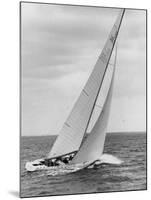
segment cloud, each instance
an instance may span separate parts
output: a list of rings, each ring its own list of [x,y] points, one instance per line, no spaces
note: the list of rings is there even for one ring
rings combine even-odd
[[[118,9],[84,7],[64,6],[41,4],[36,4],[22,3],[22,68],[23,92],[24,134],[32,134],[41,134],[50,130],[54,130],[58,131],[69,112],[91,72],[102,49],[119,11]],[[136,108],[144,105],[145,93],[146,56],[145,52],[146,48],[145,39],[146,32],[145,25],[145,11],[127,10],[124,17],[118,39],[118,58],[113,98],[116,99],[130,99],[126,101],[126,107],[128,107],[134,99],[139,99]],[[127,112],[124,110],[126,116],[131,114],[129,108]],[[138,116],[141,116],[141,111],[135,109]],[[116,103],[114,112],[119,110]],[[127,127],[130,126],[129,121]],[[143,127],[144,122],[141,122]]]
[[[22,44],[23,66],[23,70],[24,76],[29,76],[34,73],[36,78],[38,71],[42,71],[44,67],[45,73],[49,72],[49,68],[56,68],[56,72],[58,65],[61,69],[60,65],[70,65],[70,68],[74,68],[73,63],[78,64],[83,61],[83,57],[87,57],[88,59],[94,55],[94,51],[96,51],[96,47],[100,49],[100,45],[102,48],[105,41],[106,35],[109,31],[111,26],[113,23],[116,16],[117,11],[113,10],[105,9],[109,15],[104,19],[104,10],[96,12],[96,9],[88,8],[88,10],[85,8],[74,7],[70,9],[66,6],[62,6],[42,5],[43,6],[25,4],[22,9],[23,10],[22,17]],[[45,70],[45,65],[47,67]]]

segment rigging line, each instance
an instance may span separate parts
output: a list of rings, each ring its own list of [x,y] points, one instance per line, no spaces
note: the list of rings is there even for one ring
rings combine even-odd
[[[92,108],[89,119],[87,123],[87,125],[84,132],[85,132],[83,136],[83,138],[81,142],[81,144],[79,148],[80,149],[84,141],[84,137],[85,137],[88,126],[93,112],[97,99],[102,85],[106,71],[108,67],[109,62],[111,57],[114,46],[118,35],[122,20],[124,15],[125,9],[123,9],[123,11],[120,21],[116,35],[115,40],[114,39],[113,43],[109,57],[107,62],[105,70],[103,76],[100,86],[98,90],[98,93],[97,94]],[[77,152],[76,152],[74,156],[75,156]],[[107,41],[109,40],[108,38]],[[112,30],[111,31],[112,33]],[[110,38],[110,35],[109,36]]]

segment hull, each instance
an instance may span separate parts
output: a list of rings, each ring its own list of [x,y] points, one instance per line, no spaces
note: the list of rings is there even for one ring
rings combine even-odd
[[[28,172],[30,172],[46,170],[52,173],[51,174],[51,175],[64,174],[68,173],[72,173],[83,169],[86,168],[96,168],[102,165],[103,164],[110,164],[119,165],[123,163],[123,161],[112,155],[106,154],[102,154],[102,156],[98,159],[95,161],[90,163],[90,162],[81,163],[77,164],[68,164],[60,163],[60,165],[58,166],[48,166],[50,167],[40,163],[44,162],[44,159],[39,159],[34,161],[28,162],[26,163],[25,167]]]
[[[68,163],[70,164],[59,163],[61,164],[58,166],[47,166],[43,164],[40,163],[44,161],[44,159],[38,159],[34,161],[27,162],[25,166],[26,171],[30,172],[39,171],[45,170],[59,174],[69,173],[77,171],[87,167],[90,165],[92,164],[90,163],[86,163],[72,164]]]

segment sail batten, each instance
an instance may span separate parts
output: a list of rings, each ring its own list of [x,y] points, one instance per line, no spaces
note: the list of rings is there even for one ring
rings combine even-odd
[[[85,86],[82,91],[71,112],[64,124],[57,139],[54,144],[48,156],[50,158],[59,156],[64,155],[71,152],[78,151],[81,146],[83,138],[85,134],[87,129],[94,109],[100,89],[103,82],[104,77],[106,73],[107,68],[112,52],[116,39],[120,26],[124,12],[124,10],[122,10],[122,11],[119,15],[113,27],[106,43],[103,49],[101,54],[98,59],[94,68]]]

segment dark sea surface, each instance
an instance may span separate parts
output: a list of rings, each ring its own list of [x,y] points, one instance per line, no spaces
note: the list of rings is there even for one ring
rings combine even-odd
[[[21,197],[25,197],[68,194],[108,192],[117,191],[140,190],[145,190],[147,186],[146,179],[146,133],[113,133],[111,134],[107,134],[105,145],[104,153],[112,154],[113,155],[124,161],[121,165],[103,165],[97,169],[85,169],[72,173],[64,175],[49,176],[43,171],[34,172],[30,173],[25,171],[25,162],[45,157],[45,156],[51,149],[52,145],[56,138],[56,136],[25,137],[21,137]]]

